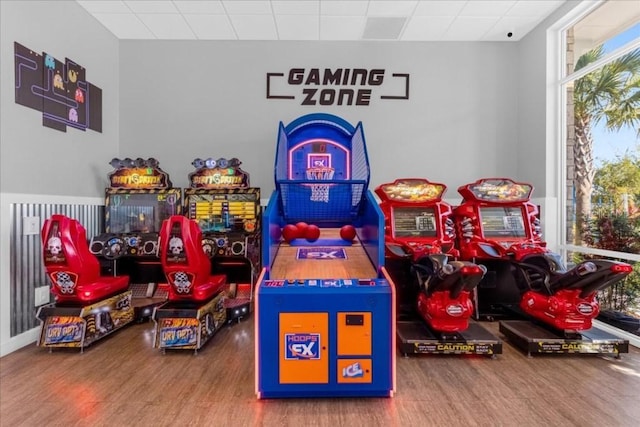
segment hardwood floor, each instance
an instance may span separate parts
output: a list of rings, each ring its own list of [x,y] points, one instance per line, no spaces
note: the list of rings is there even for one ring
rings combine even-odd
[[[254,393],[253,318],[224,328],[195,355],[191,352],[160,352],[152,348],[153,323],[146,323],[129,326],[87,348],[84,352],[61,350],[49,351],[32,345],[0,359],[0,426],[295,426],[300,425],[339,426],[637,426],[640,422],[640,351],[634,348],[620,360],[590,356],[538,356],[530,358],[505,342],[503,354],[494,359],[446,356],[397,357],[398,390],[395,398],[256,400]],[[485,324],[497,335],[498,323]]]

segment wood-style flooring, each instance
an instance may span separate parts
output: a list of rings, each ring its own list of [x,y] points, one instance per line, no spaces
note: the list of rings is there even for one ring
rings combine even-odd
[[[640,351],[634,348],[620,359],[592,356],[536,356],[531,359],[505,342],[504,353],[495,359],[452,356],[422,356],[397,359],[397,395],[393,398],[255,400],[254,390],[253,317],[225,327],[198,352],[161,352],[152,348],[153,323],[133,324],[88,347],[82,355],[76,350],[48,350],[31,345],[0,359],[0,425],[6,426],[401,426],[640,426]],[[486,328],[498,333],[498,323],[483,323]]]

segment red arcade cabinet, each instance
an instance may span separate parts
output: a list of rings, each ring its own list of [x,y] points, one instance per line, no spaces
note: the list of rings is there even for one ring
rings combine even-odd
[[[40,307],[36,316],[43,322],[38,345],[45,347],[78,347],[82,349],[90,344],[133,321],[134,313],[131,301],[128,276],[100,276],[100,266],[96,257],[90,253],[84,227],[76,220],[56,213],[46,220],[41,233],[44,263],[46,272],[53,285],[52,292],[55,296],[55,303]]]
[[[249,187],[249,174],[240,168],[241,162],[236,158],[229,159],[221,158],[217,159],[209,158],[205,160],[197,158],[192,163],[196,170],[189,174],[190,188],[184,189],[184,211],[188,218],[195,220],[202,231],[202,246],[210,259],[212,272],[227,275],[227,284],[225,304],[229,321],[238,320],[249,315],[253,308],[253,292],[257,277],[257,273],[261,268],[260,251],[261,219],[260,188]]]
[[[631,265],[613,261],[596,259],[584,261],[570,270],[566,269],[559,256],[546,248],[546,242],[542,241],[538,207],[530,201],[533,186],[503,178],[487,178],[462,186],[458,190],[463,198],[461,205],[454,210],[461,259],[484,265],[488,272],[477,288],[476,302],[478,316],[491,317],[526,317],[533,321],[512,320],[500,322],[500,331],[517,346],[530,353],[592,353],[617,355],[628,351],[628,342],[591,326],[599,311],[596,293],[627,277],[632,270]]]
[[[154,310],[153,319],[156,325],[154,343],[155,347],[163,350],[170,349],[187,349],[197,351],[226,323],[226,311],[224,306],[226,281],[226,276],[222,274],[212,275],[210,259],[202,247],[202,233],[197,223],[183,216],[175,215],[164,221],[160,233],[160,248],[159,253],[164,271],[169,285],[169,301]]]
[[[173,187],[168,174],[161,169],[157,160],[153,158],[121,159],[114,158],[110,163],[114,170],[109,173],[110,186],[105,189],[105,222],[104,233],[92,237],[90,244],[90,252],[99,258],[104,275],[127,274],[130,278],[130,288],[132,292],[132,303],[138,321],[150,318],[154,307],[167,301],[167,290],[160,260],[158,256],[158,241],[160,228],[164,220],[171,216],[181,213],[181,189]]]
[[[473,306],[470,296],[485,272],[484,268],[470,262],[457,260],[458,251],[454,248],[455,228],[451,218],[452,208],[441,199],[447,188],[442,184],[430,182],[424,179],[399,179],[391,183],[384,184],[376,188],[375,192],[381,199],[380,207],[385,217],[386,266],[398,289],[398,306],[397,336],[402,353],[467,354],[476,354],[492,356],[502,353],[502,342],[475,322],[468,322],[473,312]]]

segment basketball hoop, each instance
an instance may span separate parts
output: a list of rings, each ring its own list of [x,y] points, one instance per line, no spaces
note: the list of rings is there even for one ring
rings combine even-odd
[[[314,168],[310,168],[306,170],[306,176],[307,180],[315,180],[317,181],[332,180],[334,175],[335,169],[328,167],[316,167]],[[310,200],[316,202],[329,202],[329,192],[330,184],[312,183],[314,184],[309,184],[311,189],[311,195]]]

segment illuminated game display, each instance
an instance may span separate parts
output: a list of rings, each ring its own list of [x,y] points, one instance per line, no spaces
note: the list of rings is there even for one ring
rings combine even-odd
[[[225,301],[227,308],[227,319],[232,320],[241,318],[251,313],[254,287],[261,265],[260,261],[261,221],[260,188],[250,187],[250,178],[248,173],[241,169],[241,162],[238,158],[198,159],[192,162],[195,169],[189,176],[190,188],[184,190],[184,211],[189,218],[197,222],[202,232],[202,245],[205,252],[211,257],[212,271],[226,274],[228,278],[228,297]]]
[[[391,183],[379,185],[375,191],[381,201],[380,206],[385,218],[386,266],[398,289],[398,306],[397,329],[399,347],[403,353],[470,354],[493,356],[502,352],[502,344],[497,338],[476,323],[468,322],[474,310],[470,295],[484,275],[484,270],[476,264],[457,260],[458,252],[454,247],[455,237],[455,227],[451,218],[452,208],[441,199],[447,188],[441,184],[422,179],[398,179]]]
[[[596,293],[625,278],[633,270],[629,264],[593,258],[582,262],[568,271],[559,256],[548,250],[542,238],[538,207],[530,201],[533,186],[504,178],[487,178],[462,186],[458,190],[464,199],[454,212],[457,227],[458,247],[462,258],[486,266],[487,274],[477,288],[476,311],[478,317],[527,317],[532,320],[509,320],[500,322],[500,331],[514,343],[529,353],[592,353],[618,355],[629,350],[627,342],[591,326],[599,311]]]
[[[158,254],[158,242],[160,229],[163,222],[171,216],[180,214],[182,210],[182,191],[178,188],[173,188],[168,174],[161,169],[157,160],[153,158],[121,159],[114,158],[110,163],[114,170],[109,173],[110,187],[105,189],[105,233],[92,237],[90,245],[90,252],[101,258],[103,270],[127,274],[131,280],[131,289],[133,293],[133,304],[136,309],[136,318],[150,318],[154,306],[166,300],[168,290],[159,284],[164,284],[165,280]]]
[[[395,389],[395,288],[384,268],[383,219],[374,197],[368,190],[369,170],[362,124],[353,126],[339,117],[327,114],[311,114],[296,119],[288,125],[280,124],[276,149],[275,180],[276,188],[263,215],[263,266],[256,292],[256,392],[259,398],[378,396],[392,396]]]

